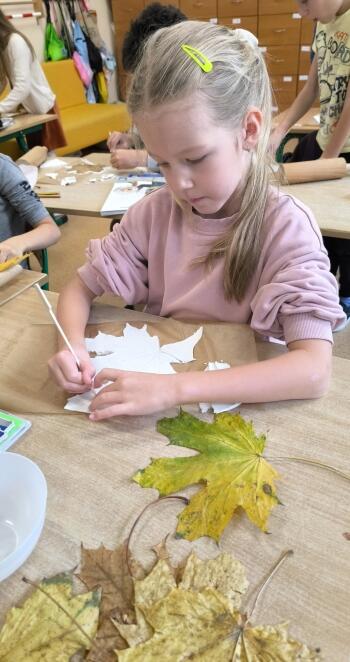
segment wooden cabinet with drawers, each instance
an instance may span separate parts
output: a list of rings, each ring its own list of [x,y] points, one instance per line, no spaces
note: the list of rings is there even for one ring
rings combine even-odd
[[[259,0],[259,14],[263,15],[280,14],[285,14],[292,13],[296,11],[296,3],[292,0]]]
[[[284,46],[277,46],[261,47],[270,75],[271,76],[296,75],[298,74],[298,69],[299,47],[296,45],[288,45]]]
[[[274,105],[279,108],[286,108],[291,105],[296,95],[297,85],[297,75],[289,75],[287,76],[271,76],[271,80],[273,91],[274,100]]]
[[[190,19],[208,20],[233,28],[241,28],[252,31],[259,39],[259,45],[264,55],[270,75],[274,94],[274,110],[282,111],[290,105],[298,92],[305,83],[310,65],[310,53],[314,28],[313,22],[301,17],[297,12],[297,6],[294,0],[157,0],[164,4],[171,4],[177,7]],[[122,68],[121,57],[121,50],[124,37],[129,28],[130,21],[136,18],[140,11],[155,0],[111,0],[115,32],[118,69],[119,93],[121,98],[125,98],[127,76]]]
[[[227,26],[232,29],[236,29],[238,28],[248,30],[253,33],[257,34],[258,25],[257,16],[244,16],[240,17],[234,17],[230,18],[218,17],[218,24]]]
[[[217,13],[218,17],[253,16],[257,17],[258,11],[258,0],[217,0]]]
[[[259,16],[258,31],[258,37],[260,45],[281,45],[285,44],[292,45],[300,43],[300,18],[295,17],[299,15],[285,14],[277,14],[272,16]]]

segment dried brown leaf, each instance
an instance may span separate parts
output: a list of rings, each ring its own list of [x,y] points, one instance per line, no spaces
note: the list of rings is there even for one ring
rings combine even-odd
[[[89,662],[115,662],[116,658],[114,651],[116,649],[121,650],[126,648],[127,644],[121,635],[109,616],[103,617],[103,619],[99,627],[92,646],[86,659]],[[110,616],[113,617],[113,611]]]
[[[109,616],[112,611],[115,619],[122,623],[135,623],[134,596],[134,584],[128,569],[126,554],[126,546],[124,542],[114,550],[107,549],[102,545],[96,549],[87,549],[81,546],[81,569],[78,576],[88,588],[101,587],[102,591],[101,610],[101,616]],[[143,567],[134,560],[131,560],[134,576],[142,578],[144,574]]]
[[[129,571],[127,559],[127,546],[125,542],[114,550],[107,549],[102,545],[97,549],[87,549],[81,546],[81,569],[78,576],[87,587],[101,587],[102,593],[99,627],[91,649],[87,658],[88,662],[110,662],[115,661],[115,648],[120,650],[126,647],[126,642],[112,621],[131,624],[136,622],[136,616],[134,604],[134,583]],[[134,577],[144,577],[145,573],[141,565],[129,555],[129,564]]]

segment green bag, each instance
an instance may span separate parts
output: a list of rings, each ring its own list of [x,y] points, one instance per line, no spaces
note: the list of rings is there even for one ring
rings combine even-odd
[[[65,59],[68,57],[67,51],[64,42],[59,37],[52,23],[48,22],[46,26],[45,33],[45,46],[44,55],[45,61],[51,60],[53,61],[57,61]]]

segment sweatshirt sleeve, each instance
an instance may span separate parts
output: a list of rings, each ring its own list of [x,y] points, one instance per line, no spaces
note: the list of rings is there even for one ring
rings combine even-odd
[[[10,158],[5,155],[0,155],[0,196],[4,198],[25,224],[26,223],[33,227],[37,226],[40,222],[50,215],[39,199],[20,169]]]
[[[111,233],[102,239],[95,239],[90,241],[87,250],[87,262],[78,271],[79,276],[91,291],[97,296],[108,293],[120,296],[129,304],[136,304],[147,303],[148,295],[148,268],[149,232],[147,220],[151,214],[150,196],[146,196],[127,211],[121,222],[115,224]]]
[[[8,73],[12,88],[8,95],[0,103],[0,113],[3,113],[15,111],[19,105],[26,99],[30,91],[31,82],[30,67],[31,69],[32,54],[25,40],[20,35],[12,34],[9,40],[5,56]]]
[[[258,333],[284,339],[288,345],[291,341],[310,339],[322,339],[332,341],[332,330],[344,321],[344,314],[339,304],[338,289],[336,280],[329,270],[329,259],[317,224],[309,210],[297,200],[289,196],[279,196],[279,203],[272,209],[268,225],[269,229],[262,248],[261,258],[263,265],[258,289],[251,303],[252,313],[251,325]]]

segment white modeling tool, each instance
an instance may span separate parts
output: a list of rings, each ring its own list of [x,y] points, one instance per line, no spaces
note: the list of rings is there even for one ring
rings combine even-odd
[[[33,285],[37,290],[42,298],[49,311],[51,317],[54,323],[65,343],[68,348],[73,356],[79,369],[81,369],[80,361],[75,352],[65,333],[62,328],[55,315],[51,304],[44,292],[38,284]]]

